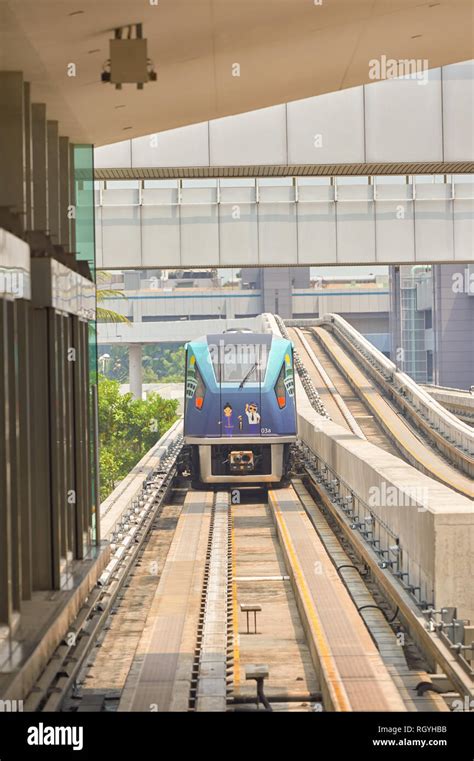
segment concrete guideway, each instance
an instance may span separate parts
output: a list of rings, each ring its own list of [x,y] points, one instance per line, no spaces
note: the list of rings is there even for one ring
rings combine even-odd
[[[410,463],[424,472],[434,477],[459,492],[472,499],[474,495],[474,487],[472,479],[459,471],[451,465],[438,453],[426,444],[411,428],[408,424],[378,390],[367,375],[360,370],[329,332],[322,328],[314,328],[314,334],[337,363],[341,367],[356,391],[365,401],[369,408],[392,438],[395,444],[408,459]]]
[[[474,424],[474,393],[463,389],[457,389],[438,386],[424,385],[422,387],[425,391],[450,412],[455,415],[463,422],[473,426]]]
[[[474,433],[472,429],[449,412],[406,373],[402,371],[369,341],[337,314],[328,314],[316,320],[315,325],[332,331],[346,351],[356,359],[376,382],[400,408],[405,415],[434,441],[437,447],[465,473],[474,476]]]
[[[295,492],[291,488],[269,492],[269,501],[274,513],[289,572],[292,577],[300,612],[303,618],[314,662],[320,678],[324,701],[327,710],[342,711],[402,711],[407,710],[361,618],[302,507]]]
[[[288,332],[292,337],[294,335],[316,369],[317,375],[323,386],[318,385],[317,390],[332,420],[337,423],[348,426],[350,430],[362,439],[366,439],[366,437],[344,401],[334,385],[331,378],[326,371],[312,349],[302,331],[297,328]]]
[[[119,706],[118,711],[188,711],[194,662],[194,655],[205,569],[206,549],[209,539],[213,494],[197,492],[188,494],[148,616],[137,650],[135,662],[128,677]]]

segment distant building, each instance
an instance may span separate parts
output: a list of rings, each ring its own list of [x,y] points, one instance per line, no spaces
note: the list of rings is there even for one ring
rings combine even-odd
[[[391,355],[394,362],[418,382],[467,389],[474,383],[474,265],[437,264],[429,266],[391,266],[390,271],[390,313],[389,326],[392,350]]]

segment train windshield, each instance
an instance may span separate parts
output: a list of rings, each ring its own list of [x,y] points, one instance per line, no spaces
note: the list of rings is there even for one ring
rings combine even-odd
[[[254,343],[239,341],[230,341],[227,335],[225,341],[220,341],[215,345],[210,344],[209,348],[216,380],[221,383],[236,383],[244,385],[255,383],[260,383],[264,381],[269,351],[269,347],[264,343]]]

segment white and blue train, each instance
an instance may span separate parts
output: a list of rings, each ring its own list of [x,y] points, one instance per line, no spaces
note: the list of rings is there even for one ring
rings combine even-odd
[[[228,331],[222,334],[208,335],[186,344],[186,359],[184,437],[185,445],[181,459],[195,486],[202,484],[223,484],[257,485],[284,483],[287,474],[291,443],[296,441],[296,417],[293,348],[291,341],[268,333],[254,333],[250,331]]]

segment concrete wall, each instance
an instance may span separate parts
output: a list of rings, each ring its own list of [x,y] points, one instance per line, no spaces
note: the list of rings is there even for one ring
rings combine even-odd
[[[435,607],[446,606],[457,606],[459,616],[474,619],[474,586],[472,582],[474,571],[474,507],[471,501],[421,473],[398,458],[367,442],[362,441],[342,427],[317,415],[308,402],[300,383],[297,378],[298,429],[300,438],[320,457],[331,466],[362,500],[368,504],[372,494],[371,487],[377,487],[382,498],[392,486],[400,496],[409,490],[421,498],[410,497],[411,506],[405,506],[405,499],[400,499],[401,505],[390,507],[382,503],[372,507],[373,512],[390,527],[399,539],[402,555],[402,568],[410,573],[410,583],[421,586],[422,598],[435,603]]]

